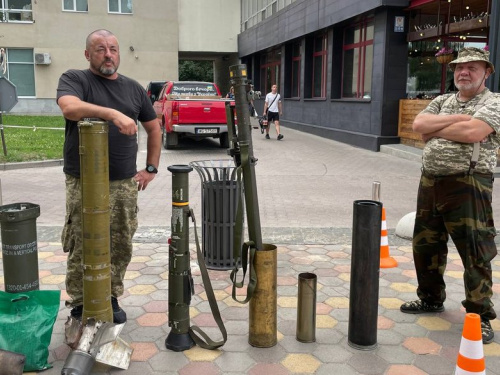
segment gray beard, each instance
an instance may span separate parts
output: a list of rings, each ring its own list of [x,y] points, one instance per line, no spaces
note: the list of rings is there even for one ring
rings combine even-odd
[[[106,76],[110,76],[114,74],[117,70],[117,68],[108,68],[100,66],[99,71],[102,75]]]

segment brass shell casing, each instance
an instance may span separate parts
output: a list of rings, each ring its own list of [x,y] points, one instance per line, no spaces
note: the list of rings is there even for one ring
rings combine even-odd
[[[274,346],[277,342],[277,246],[269,244],[263,244],[261,249],[255,252],[254,266],[257,274],[257,284],[253,296],[250,301],[249,306],[249,342],[251,346],[264,348]]]

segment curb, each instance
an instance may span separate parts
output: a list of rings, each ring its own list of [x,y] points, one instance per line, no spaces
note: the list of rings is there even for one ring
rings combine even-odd
[[[58,159],[54,160],[50,160],[36,161],[28,162],[6,163],[0,163],[0,169],[1,171],[21,169],[34,168],[42,167],[63,166],[64,164],[63,159]]]

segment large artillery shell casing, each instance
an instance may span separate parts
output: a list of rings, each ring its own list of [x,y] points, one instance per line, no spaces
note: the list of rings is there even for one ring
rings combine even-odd
[[[377,330],[379,287],[380,254],[382,203],[371,200],[354,200],[353,211],[352,254],[351,265],[348,337],[348,344],[352,347],[362,350],[370,350],[375,348],[377,344]]]
[[[307,343],[311,342],[315,342],[316,316],[316,302],[317,276],[313,273],[301,273],[298,277],[298,290],[297,313],[296,338],[298,341]]]
[[[108,146],[108,123],[98,119],[85,120],[78,123],[80,144],[80,164],[81,174],[80,179],[82,198],[82,212],[83,268],[84,272],[83,279],[83,321],[90,317],[107,322],[113,322],[113,315],[110,298],[111,294],[111,267],[110,244],[109,171]]]
[[[257,284],[249,305],[249,344],[255,347],[271,347],[277,344],[277,246],[269,244],[263,244],[262,249],[258,249],[255,253],[254,265],[257,277]]]

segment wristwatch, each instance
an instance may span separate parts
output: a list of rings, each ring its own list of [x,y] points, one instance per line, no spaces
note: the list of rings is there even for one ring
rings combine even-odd
[[[154,174],[158,173],[158,171],[156,167],[150,164],[147,164],[146,167],[146,171],[149,173],[156,173]]]

